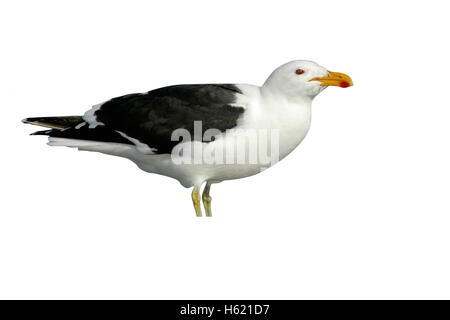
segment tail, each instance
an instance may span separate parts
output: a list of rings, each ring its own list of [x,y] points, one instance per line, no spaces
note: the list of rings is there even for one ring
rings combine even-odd
[[[27,118],[22,120],[23,123],[31,124],[54,129],[62,130],[76,126],[84,121],[81,116],[63,116],[61,117],[39,117]]]
[[[54,138],[64,138],[67,143],[67,139],[78,140],[104,142],[113,142],[125,144],[133,144],[116,131],[105,126],[98,126],[92,129],[81,116],[63,116],[61,117],[36,117],[23,119],[22,122],[39,126],[51,128],[50,130],[43,130],[32,133],[31,135],[45,135]],[[51,145],[58,145],[55,139],[50,139]],[[76,142],[77,146],[80,142]]]

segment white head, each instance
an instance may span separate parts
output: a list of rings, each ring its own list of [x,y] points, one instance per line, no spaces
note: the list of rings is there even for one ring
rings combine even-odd
[[[350,77],[342,73],[332,72],[314,62],[305,60],[296,60],[287,63],[274,70],[264,84],[263,89],[275,92],[280,93],[289,98],[302,97],[306,97],[313,98],[328,86],[337,86],[345,88],[354,85]]]

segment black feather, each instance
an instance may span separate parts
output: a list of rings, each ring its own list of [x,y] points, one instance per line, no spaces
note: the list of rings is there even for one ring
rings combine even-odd
[[[132,138],[136,139],[161,153],[169,153],[179,141],[171,141],[171,135],[174,130],[182,128],[189,131],[194,140],[194,121],[202,121],[202,137],[206,130],[213,128],[223,132],[236,126],[238,118],[243,114],[245,108],[232,106],[236,101],[236,96],[243,93],[236,86],[228,84],[210,84],[200,85],[180,85],[161,88],[142,94],[131,94],[111,99],[103,104],[94,114],[98,123],[104,123],[90,129],[88,124],[73,126],[64,130],[41,131],[35,134],[44,134],[54,137],[111,142],[125,143],[130,144],[131,142],[120,135],[117,130]]]

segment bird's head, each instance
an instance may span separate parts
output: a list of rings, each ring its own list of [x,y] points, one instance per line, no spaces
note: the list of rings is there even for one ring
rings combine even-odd
[[[313,98],[327,87],[330,86],[335,86],[343,88],[346,88],[353,85],[352,79],[346,74],[330,71],[314,62],[305,60],[296,60],[287,63],[274,70],[264,84],[262,88],[281,93],[288,97],[308,97]]]

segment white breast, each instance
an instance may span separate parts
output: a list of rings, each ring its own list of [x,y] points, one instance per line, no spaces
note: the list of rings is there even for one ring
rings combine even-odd
[[[312,100],[307,98],[300,98],[296,101],[288,100],[282,96],[277,95],[270,92],[263,92],[260,87],[245,85],[238,86],[243,92],[245,96],[239,99],[236,103],[245,106],[246,110],[245,115],[238,124],[243,128],[267,130],[273,130],[278,132],[279,150],[279,161],[286,156],[304,139],[310,127],[311,119],[311,106]]]

